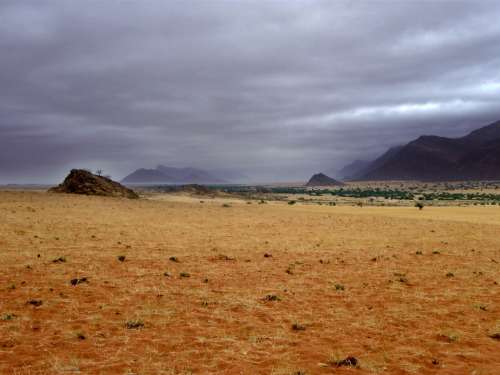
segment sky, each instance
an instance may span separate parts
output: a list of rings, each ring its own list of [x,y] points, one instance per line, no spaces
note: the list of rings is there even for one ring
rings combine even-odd
[[[403,144],[423,134],[456,137],[500,119],[500,1],[438,1],[274,1],[252,0],[113,1],[1,0],[0,11],[0,183],[52,183],[61,180],[71,168],[101,169],[118,180],[139,167],[152,168],[158,165],[236,170],[247,175],[249,181],[302,181],[319,171],[333,172],[354,159],[373,159],[391,146]]]

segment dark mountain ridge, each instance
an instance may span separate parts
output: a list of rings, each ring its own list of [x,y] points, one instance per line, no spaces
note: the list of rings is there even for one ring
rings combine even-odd
[[[495,180],[500,179],[500,121],[475,130],[463,137],[457,138],[451,138],[429,135],[422,136],[405,145],[391,149],[370,164],[366,169],[361,171],[354,179],[361,180],[487,180]]]

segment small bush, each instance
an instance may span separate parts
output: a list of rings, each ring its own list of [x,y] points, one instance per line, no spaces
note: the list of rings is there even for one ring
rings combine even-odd
[[[8,313],[8,314],[3,315],[1,319],[4,321],[9,321],[13,320],[16,317],[18,317],[14,314],[12,314]]]
[[[127,257],[123,255],[119,255],[117,258],[120,262],[124,262],[126,258]]]
[[[334,366],[339,367],[344,367],[342,366],[349,367],[357,367],[358,365],[358,361],[355,357],[351,356],[349,356],[344,359],[332,359],[329,363]]]
[[[143,321],[141,320],[130,320],[132,321],[127,321],[125,325],[127,329],[140,329],[144,328],[145,325]]]
[[[340,284],[335,284],[335,289],[338,291],[344,291],[345,289],[344,285]]]

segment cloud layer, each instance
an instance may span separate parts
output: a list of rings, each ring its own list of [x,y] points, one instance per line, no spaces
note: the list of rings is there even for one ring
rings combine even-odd
[[[0,9],[0,183],[56,181],[72,167],[101,168],[119,179],[137,167],[151,167],[157,164],[239,169],[255,180],[303,180],[315,171],[336,169],[352,159],[374,157],[389,147],[423,134],[459,136],[476,127],[500,119],[500,2],[490,1],[416,2],[288,1],[82,1],[1,1]]]

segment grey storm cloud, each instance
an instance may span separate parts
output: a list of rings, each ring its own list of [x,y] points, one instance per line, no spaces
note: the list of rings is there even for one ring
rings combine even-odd
[[[0,183],[56,181],[72,167],[100,168],[118,178],[140,167],[152,167],[159,163],[175,166],[236,169],[256,180],[303,180],[315,171],[336,169],[356,158],[373,158],[389,147],[426,133],[457,137],[474,128],[500,119],[500,1],[491,1],[231,1],[34,1],[2,0],[0,8]]]

